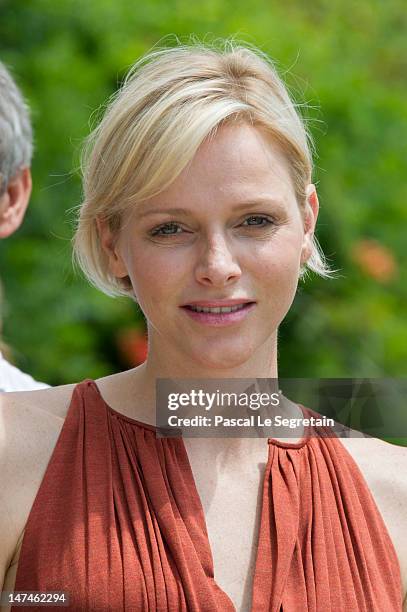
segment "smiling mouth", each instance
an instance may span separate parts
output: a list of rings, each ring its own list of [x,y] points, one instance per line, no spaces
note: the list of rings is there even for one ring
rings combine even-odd
[[[195,303],[182,305],[182,307],[190,318],[199,324],[204,325],[212,326],[216,328],[226,326],[239,324],[244,321],[255,306],[257,302],[251,301],[228,300],[229,304],[224,306],[219,305],[219,301]]]
[[[253,302],[244,303],[232,306],[218,307],[200,307],[202,306],[188,305],[184,307],[195,312],[207,313],[220,314],[225,314],[238,311],[243,309],[247,306]]]

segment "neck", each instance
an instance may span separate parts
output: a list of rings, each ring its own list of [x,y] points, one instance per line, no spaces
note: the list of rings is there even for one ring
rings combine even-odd
[[[207,379],[277,379],[277,344],[276,335],[264,344],[247,361],[233,366],[220,368],[211,367],[203,363],[195,363],[186,356],[176,355],[166,351],[162,346],[157,346],[150,339],[147,361],[132,371],[132,385],[136,385],[138,393],[142,396],[144,405],[149,405],[152,412],[155,408],[155,402],[156,380],[161,378],[166,379],[196,379],[200,380]],[[233,384],[233,391],[239,391],[239,381]],[[242,382],[242,391],[246,390],[247,382]],[[275,386],[276,392],[278,388],[276,381]]]
[[[138,396],[143,400],[143,406],[149,406],[150,417],[149,422],[154,422],[156,379],[160,378],[181,379],[258,379],[262,378],[271,379],[277,379],[277,333],[270,341],[263,344],[253,356],[247,361],[232,367],[218,368],[211,368],[204,364],[194,363],[185,356],[169,354],[161,347],[156,347],[153,342],[149,344],[148,360],[134,370],[128,372],[132,380],[132,389],[136,384]],[[216,448],[217,452],[223,449],[241,449],[243,455],[248,447],[256,448],[252,439],[227,438],[215,439],[205,438],[201,439],[197,438],[192,441],[196,448],[202,446],[206,452],[213,452]],[[283,416],[298,417],[302,415],[300,408],[285,398],[280,408]],[[274,391],[278,390],[277,381],[272,383],[275,387]],[[238,391],[239,383],[234,387],[234,391]],[[247,383],[242,383],[245,389]]]
[[[245,361],[231,365],[226,364],[221,367],[206,363],[192,360],[186,355],[179,355],[170,349],[166,350],[161,346],[157,346],[154,336],[149,342],[148,359],[143,365],[144,375],[149,383],[155,385],[155,378],[198,378],[202,379],[207,378],[274,378],[278,378],[277,357],[277,332],[272,336]]]

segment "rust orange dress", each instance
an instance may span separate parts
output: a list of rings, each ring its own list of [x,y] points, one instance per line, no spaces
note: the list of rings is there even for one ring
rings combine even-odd
[[[27,521],[17,572],[15,591],[65,591],[70,599],[68,610],[150,612],[233,612],[235,606],[216,582],[204,514],[182,438],[156,438],[154,427],[119,414],[106,404],[93,381],[88,380],[76,386],[65,421]],[[340,612],[393,612],[402,610],[402,589],[399,563],[385,524],[358,467],[337,437],[312,436],[308,434],[297,444],[268,439],[269,456],[263,479],[263,494],[251,610],[255,612]],[[34,604],[26,610],[44,610]]]

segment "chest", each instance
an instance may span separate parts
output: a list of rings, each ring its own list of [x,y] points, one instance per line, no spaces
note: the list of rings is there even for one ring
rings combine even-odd
[[[214,565],[215,580],[230,598],[238,611],[250,610],[250,607],[255,569],[263,499],[264,476],[267,461],[261,448],[247,463],[229,465],[229,469],[222,471],[215,463],[205,464],[201,456],[187,449],[197,491],[202,503]],[[382,461],[372,460],[372,453],[366,453],[366,446],[361,445],[361,449],[345,440],[344,445],[360,470],[388,530],[401,566],[404,591],[407,585],[403,570],[406,565],[407,540],[402,529],[404,522],[393,495],[389,493],[389,469],[383,469]]]
[[[259,529],[261,506],[258,490],[252,490],[248,487],[246,491],[247,499],[242,500],[242,491],[229,491],[225,499],[214,499],[206,515],[206,521],[211,549],[214,563],[215,579],[218,584],[231,599],[237,610],[249,610],[255,569],[257,546],[257,537]]]
[[[211,466],[203,464],[193,452],[189,454],[189,458],[197,491],[203,507],[209,542],[213,559],[215,578],[217,583],[233,602],[237,611],[249,610],[250,606],[257,551],[258,536],[260,524],[264,475],[266,464],[264,448],[260,448],[256,457],[249,463],[223,471],[215,464]]]
[[[203,508],[215,573],[215,579],[220,588],[229,596],[238,611],[249,610],[257,550],[263,490],[263,482],[267,459],[267,446],[262,442],[258,447],[254,447],[247,458],[243,456],[231,462],[218,460],[215,453],[210,453],[205,456],[188,448],[188,454],[196,488]],[[379,478],[379,472],[364,464],[360,464],[362,473],[371,489],[379,509],[387,523],[398,553],[399,547],[392,532],[392,526],[396,525],[394,508],[376,484],[384,479]],[[10,573],[10,585],[13,578]]]

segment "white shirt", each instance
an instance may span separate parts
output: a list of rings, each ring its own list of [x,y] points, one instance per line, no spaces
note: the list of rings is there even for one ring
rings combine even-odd
[[[29,375],[22,372],[16,367],[9,363],[0,352],[0,391],[3,392],[22,391],[39,389],[49,387],[44,383],[38,382]]]

